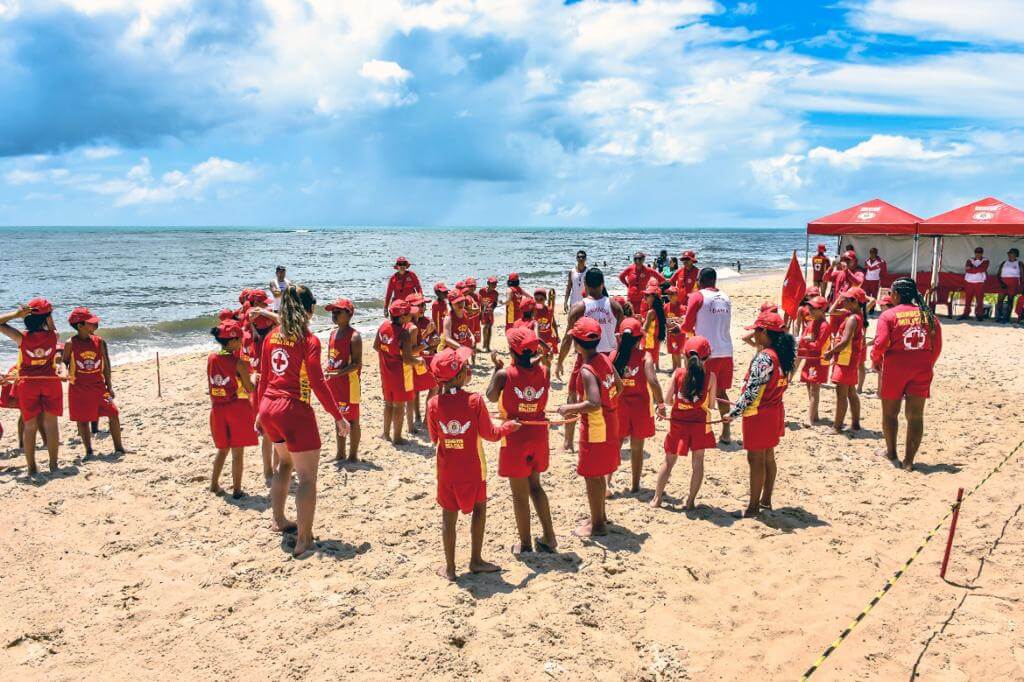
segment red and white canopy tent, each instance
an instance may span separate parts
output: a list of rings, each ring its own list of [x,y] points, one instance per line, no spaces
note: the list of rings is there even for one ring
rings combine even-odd
[[[868,248],[875,247],[888,266],[888,275],[881,284],[886,287],[894,278],[914,272],[924,276],[927,282],[927,273],[918,273],[918,233],[917,228],[920,218],[889,203],[879,199],[873,199],[807,223],[807,250],[805,254],[805,272],[807,267],[811,235],[837,236],[836,255],[841,254],[846,245],[852,244],[861,261],[867,257]]]

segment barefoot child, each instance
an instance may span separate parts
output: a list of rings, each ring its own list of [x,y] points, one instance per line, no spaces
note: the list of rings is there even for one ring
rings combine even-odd
[[[466,310],[467,300],[460,293],[450,299],[451,311],[444,321],[443,338],[446,346],[452,348],[465,347],[475,353],[476,340],[472,332],[471,325]]]
[[[228,452],[232,454],[232,498],[237,499],[243,498],[242,484],[244,451],[246,447],[258,445],[258,435],[254,428],[255,414],[249,396],[255,390],[250,378],[249,363],[240,357],[243,332],[240,324],[234,320],[228,320],[211,329],[211,333],[220,345],[222,349],[209,355],[207,361],[208,388],[211,401],[210,426],[212,437],[217,450],[211,480],[210,491],[218,494],[222,493],[219,482]]]
[[[279,322],[279,316],[270,309],[271,297],[262,289],[245,289],[240,299],[244,299],[243,307],[245,311],[241,319],[243,323],[243,334],[242,357],[248,360],[253,383],[257,384],[260,370],[259,364],[263,343],[267,335]],[[270,487],[275,466],[273,444],[267,436],[261,436],[261,453],[266,487]],[[251,397],[254,412],[258,410],[255,393]]]
[[[325,306],[325,310],[330,313],[336,327],[330,334],[324,375],[329,390],[339,410],[349,424],[349,443],[347,461],[357,461],[361,434],[360,418],[362,350],[362,337],[350,324],[355,311],[353,302],[343,298]],[[346,459],[346,436],[336,429],[336,462]]]
[[[845,418],[848,408],[851,416],[851,430],[856,431],[860,429],[860,419],[861,407],[856,388],[859,381],[859,368],[864,358],[864,327],[863,306],[867,299],[866,295],[860,287],[850,287],[837,296],[836,302],[833,307],[833,314],[841,319],[832,337],[832,346],[822,355],[823,359],[832,363],[831,379],[836,388],[836,405],[833,427],[836,434],[843,431]]]
[[[543,536],[535,541],[539,550],[552,553],[557,545],[547,496],[541,484],[540,474],[548,469],[549,455],[549,428],[544,425],[523,425],[521,429],[504,437],[501,442],[498,475],[509,479],[519,540],[512,550],[515,555],[533,551],[530,517],[530,503],[531,499],[543,530]],[[547,367],[536,362],[540,347],[539,337],[530,330],[514,329],[509,331],[508,338],[512,361],[508,368],[493,354],[494,371],[486,395],[491,402],[498,402],[502,417],[519,421],[544,421],[546,404],[550,393],[550,373]]]
[[[378,329],[373,346],[379,357],[381,386],[384,401],[382,438],[396,444],[404,443],[402,436],[404,412],[413,396],[413,384],[411,372],[406,372],[407,368],[420,362],[412,353],[412,338],[406,326],[411,318],[411,306],[402,298],[391,303],[388,308],[389,319],[383,322]]]
[[[108,349],[105,340],[95,334],[100,320],[85,307],[74,308],[67,322],[78,332],[64,345],[62,357],[63,364],[68,367],[69,382],[68,391],[69,418],[77,424],[78,432],[85,449],[84,460],[93,456],[90,425],[101,417],[107,417],[115,454],[124,454],[118,410],[114,402]]]
[[[448,300],[449,291],[446,285],[442,282],[438,282],[434,287],[435,299],[431,305],[431,321],[438,333],[440,334],[444,327],[444,321],[448,314],[449,305]],[[437,350],[442,350],[445,344],[442,338]]]
[[[617,433],[618,421],[617,412],[618,400],[623,388],[621,380],[606,356],[597,350],[602,337],[601,325],[592,317],[579,317],[568,333],[581,360],[580,370],[571,378],[569,389],[573,394],[582,398],[580,402],[563,405],[557,409],[562,417],[581,416],[577,474],[585,479],[590,518],[572,532],[579,537],[601,536],[607,534],[607,519],[605,507],[606,477],[618,468],[620,459],[620,440]]]
[[[560,343],[558,325],[553,311],[553,307],[548,304],[548,294],[553,292],[539,287],[534,293],[534,319],[536,323],[536,331],[540,341],[542,350],[541,361],[550,369],[552,353],[558,348]]]
[[[806,315],[807,323],[802,325],[802,333],[799,339],[798,352],[798,362],[802,359],[801,382],[806,385],[808,394],[808,426],[814,426],[819,419],[820,386],[827,381],[828,372],[823,361],[823,354],[830,338],[828,325],[825,316],[827,300],[819,295],[806,301]]]
[[[471,378],[470,361],[473,353],[469,348],[456,346],[442,351],[431,360],[431,372],[440,386],[438,395],[430,399],[427,408],[427,425],[431,440],[436,445],[437,471],[437,501],[442,510],[442,534],[445,563],[436,573],[453,582],[456,578],[455,555],[457,513],[472,514],[470,572],[475,573],[497,572],[499,567],[483,560],[481,555],[486,518],[487,482],[487,464],[481,440],[496,441],[520,428],[517,422],[506,422],[496,428],[492,422],[482,396],[462,390]]]
[[[617,348],[609,358],[617,374],[621,379],[623,387],[617,410],[618,420],[617,431],[621,445],[629,438],[631,466],[631,484],[629,490],[634,493],[639,491],[642,471],[645,440],[655,435],[655,422],[652,410],[652,395],[655,407],[660,406],[664,413],[664,400],[661,388],[657,381],[655,362],[643,344],[644,330],[636,318],[624,318],[619,326],[620,341]],[[607,484],[610,492],[613,474],[609,474]]]
[[[429,371],[428,365],[424,359],[426,351],[430,348],[428,339],[433,332],[433,327],[429,320],[423,314],[427,302],[421,294],[415,293],[407,297],[406,301],[410,304],[410,321],[407,325],[407,329],[410,335],[413,355],[420,361],[411,366],[413,386],[413,395],[410,402],[412,409],[406,409],[407,425],[410,433],[418,432],[418,425],[423,423],[420,407],[420,394],[425,391],[429,393],[436,387],[436,383]]]
[[[666,292],[669,296],[669,301],[664,310],[666,318],[666,349],[671,358],[673,372],[679,369],[681,365],[683,350],[687,335],[682,328],[682,324],[685,317],[685,301],[680,298],[678,288],[670,287]]]
[[[497,309],[499,301],[499,292],[497,289],[497,278],[491,275],[487,280],[487,286],[479,292],[481,308],[481,314],[483,345],[485,351],[490,352],[492,334],[495,317],[495,310]]]
[[[506,333],[521,317],[520,307],[525,295],[520,286],[520,279],[518,273],[513,272],[509,274],[507,279],[506,312],[505,327]]]
[[[660,348],[666,337],[666,319],[660,286],[652,282],[645,291],[644,305],[646,310],[644,317],[644,349],[654,362],[656,370],[660,369]]]
[[[695,509],[695,500],[703,482],[705,449],[716,449],[717,440],[711,425],[711,417],[716,391],[716,376],[706,371],[703,363],[711,354],[710,344],[704,337],[694,336],[686,341],[682,350],[687,360],[686,366],[675,371],[668,387],[672,403],[669,431],[664,441],[665,459],[658,474],[654,496],[650,504],[654,508],[661,507],[663,493],[678,457],[692,453],[692,468],[689,492],[685,509],[690,510]],[[664,407],[658,414],[664,418]]]

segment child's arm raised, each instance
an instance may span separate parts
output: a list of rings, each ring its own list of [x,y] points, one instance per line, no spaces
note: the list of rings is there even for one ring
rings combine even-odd
[[[15,310],[4,314],[0,314],[0,333],[6,336],[16,343],[20,344],[23,334],[20,330],[15,329],[8,324],[11,320],[24,318],[29,314],[30,310],[27,306],[21,305]]]

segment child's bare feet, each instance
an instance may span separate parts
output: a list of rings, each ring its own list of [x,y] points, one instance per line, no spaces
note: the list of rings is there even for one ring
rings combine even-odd
[[[310,538],[307,540],[301,540],[297,539],[293,552],[293,556],[297,558],[310,551],[315,547],[314,539]]]
[[[280,533],[289,533],[297,531],[297,525],[296,523],[285,518],[280,521],[274,520],[272,523],[272,531]]]
[[[555,553],[558,545],[556,537],[544,537],[535,539],[535,543],[538,550],[543,553]]]
[[[436,569],[436,575],[437,575],[451,582],[455,582],[456,578],[456,574],[454,568],[449,568],[445,566],[441,566]]]
[[[696,509],[696,507],[695,500],[690,499],[692,500],[688,500],[684,508],[684,509],[688,511],[692,511]]]
[[[660,495],[655,495],[652,499],[649,504],[653,508],[660,508],[662,505],[662,499]]]
[[[350,453],[348,457],[348,461],[353,462],[358,462],[359,458],[357,453]]]
[[[528,543],[524,545],[521,541],[513,544],[511,548],[511,552],[514,556],[519,557],[523,553],[533,553],[533,549],[532,544]]]
[[[501,571],[500,567],[495,564],[482,560],[471,561],[469,566],[471,573],[477,574],[482,573],[492,573]]]
[[[853,431],[857,431],[861,430],[861,427],[860,422],[853,422],[851,425],[851,430]]]
[[[909,472],[914,470],[913,469],[913,460],[905,459],[903,462],[903,469]]]
[[[573,531],[573,535],[583,538],[606,536],[608,533],[605,523],[597,526],[592,525],[591,521],[588,520],[584,522]]]

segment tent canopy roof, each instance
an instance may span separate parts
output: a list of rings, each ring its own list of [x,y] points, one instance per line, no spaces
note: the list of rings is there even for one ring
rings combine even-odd
[[[873,199],[810,222],[806,225],[808,234],[827,235],[877,235],[881,234],[896,235],[913,235],[920,218],[880,199]]]
[[[921,222],[919,228],[920,233],[924,235],[1003,235],[1024,236],[1024,211],[992,197],[987,197],[980,200],[938,215]]]

